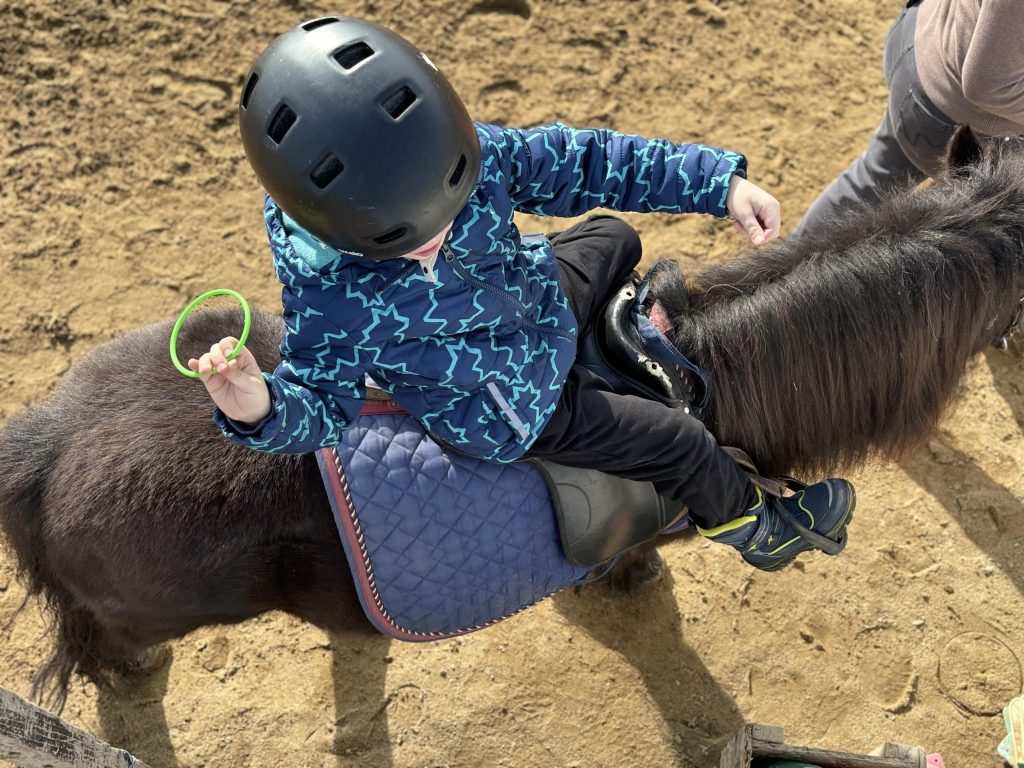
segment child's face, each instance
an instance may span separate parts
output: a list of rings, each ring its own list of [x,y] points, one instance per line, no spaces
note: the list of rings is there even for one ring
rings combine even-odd
[[[416,250],[406,254],[402,257],[417,260],[429,260],[435,257],[443,244],[447,235],[453,226],[450,222],[443,230],[424,245]]]

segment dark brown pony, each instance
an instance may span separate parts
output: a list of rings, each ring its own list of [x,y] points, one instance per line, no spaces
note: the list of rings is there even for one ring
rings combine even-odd
[[[74,671],[100,680],[105,672],[149,647],[207,624],[236,622],[272,609],[285,610],[332,632],[367,632],[313,456],[276,456],[251,451],[223,440],[213,428],[206,391],[179,376],[165,361],[169,322],[134,331],[97,348],[69,371],[52,397],[11,419],[0,436],[0,525],[31,595],[40,595],[52,612],[57,639],[55,652],[36,680],[61,695]],[[880,208],[853,215],[819,238],[783,241],[702,273],[687,287],[672,263],[656,266],[652,295],[671,316],[679,346],[712,373],[716,391],[706,421],[722,443],[746,448],[765,472],[814,474],[848,469],[872,453],[897,457],[930,435],[973,356],[1017,325],[1024,284],[1024,157],[994,150],[980,151],[970,134],[959,134],[952,149],[959,165],[944,183],[923,191],[904,191]],[[278,318],[257,314],[249,343],[264,369],[274,367],[282,326]],[[213,321],[192,336],[207,346],[220,335],[222,326]]]

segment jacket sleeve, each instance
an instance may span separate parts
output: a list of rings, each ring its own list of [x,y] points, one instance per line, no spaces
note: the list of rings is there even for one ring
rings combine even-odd
[[[329,327],[320,313],[299,302],[293,297],[285,302],[286,333],[281,345],[282,361],[273,374],[263,374],[271,393],[272,411],[265,420],[249,430],[227,418],[219,408],[214,407],[214,419],[222,434],[233,441],[257,450],[273,453],[303,454],[340,443],[342,432],[358,414],[365,396],[364,374],[370,366],[344,331]]]
[[[531,129],[509,129],[485,126],[498,152],[505,156],[511,199],[516,210],[542,215],[572,217],[600,207],[626,212],[708,213],[720,217],[727,217],[726,197],[733,174],[745,177],[747,164],[745,157],[734,152],[697,144],[678,144],[665,140],[626,135],[607,129],[573,129],[558,123]]]

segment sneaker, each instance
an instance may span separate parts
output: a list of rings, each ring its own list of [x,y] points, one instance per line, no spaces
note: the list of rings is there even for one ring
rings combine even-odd
[[[857,498],[853,486],[846,480],[833,478],[804,487],[791,496],[781,498],[766,495],[760,487],[755,486],[757,497],[755,504],[741,517],[710,530],[696,528],[701,534],[714,541],[734,546],[748,563],[762,570],[776,570],[790,564],[800,552],[817,548],[830,555],[838,554],[845,546],[847,538],[846,526],[852,518]]]

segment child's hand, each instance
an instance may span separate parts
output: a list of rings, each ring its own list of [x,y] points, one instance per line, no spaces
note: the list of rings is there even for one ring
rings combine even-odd
[[[225,360],[238,343],[235,337],[227,337],[212,346],[210,351],[197,360],[193,358],[188,361],[189,369],[204,375],[201,380],[215,403],[229,419],[243,424],[254,425],[263,420],[271,411],[270,395],[260,369],[252,353],[243,346],[238,356],[229,362]]]
[[[746,179],[735,175],[731,179],[726,201],[727,209],[734,218],[734,224],[739,232],[748,236],[752,244],[756,246],[771,240],[779,235],[781,225],[780,204],[774,197]]]

